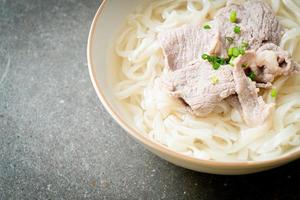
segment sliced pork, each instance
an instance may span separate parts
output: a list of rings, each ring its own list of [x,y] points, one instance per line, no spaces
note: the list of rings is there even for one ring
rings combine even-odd
[[[213,54],[219,51],[220,45],[220,35],[218,30],[216,26],[212,26],[212,28],[207,30],[195,25],[185,25],[185,26],[161,33],[158,37],[162,47],[166,62],[166,66],[172,71],[186,67],[190,63],[201,58],[202,53],[208,53]]]
[[[233,79],[232,68],[231,66],[224,66],[218,70],[214,70],[208,62],[200,61],[175,71],[171,72],[167,74],[163,77],[163,81],[168,87],[172,95],[180,98],[192,109],[195,114],[200,115],[205,115],[211,112],[219,102],[231,95],[235,93],[235,84]]]
[[[257,87],[268,87],[272,86],[272,82],[278,77],[283,75],[286,76],[290,75],[295,72],[299,70],[299,65],[292,61],[291,57],[288,52],[283,50],[275,44],[269,43],[262,46],[256,51],[250,50],[252,51],[247,51],[245,57],[247,57],[247,60],[243,59],[245,61],[244,66],[245,64],[244,70],[247,71],[251,70],[255,75],[254,79],[257,83]]]
[[[270,43],[279,44],[281,38],[283,33],[283,30],[275,16],[271,8],[265,3],[261,1],[248,1],[243,4],[231,4],[221,9],[216,15],[215,20],[218,24],[221,31],[221,38],[223,46],[223,56],[224,54],[224,48],[226,54],[226,49],[232,46],[237,46],[244,42],[248,43],[250,49],[256,50],[260,47],[265,43],[270,42]],[[229,19],[230,13],[234,10],[237,14],[237,23],[231,23]],[[237,35],[233,30],[237,24],[240,28],[241,32]],[[233,40],[228,40],[228,38],[232,38]]]
[[[252,56],[251,54],[247,54],[243,56],[238,58],[237,59],[234,67],[233,74],[235,85],[235,90],[237,94],[242,110],[243,117],[245,121],[249,126],[253,126],[258,125],[265,121],[269,115],[272,108],[275,104],[266,104],[261,96],[258,96],[257,90],[255,82],[248,78],[244,72],[242,65],[249,60]]]
[[[259,48],[256,54],[256,65],[252,65],[251,70],[255,72],[256,74],[256,79],[254,79],[258,82],[266,83],[270,83],[274,81],[276,77],[278,77],[282,75],[287,76],[297,71],[299,71],[299,65],[293,61],[291,57],[287,51],[285,51],[278,46],[272,43],[269,43],[264,45]]]

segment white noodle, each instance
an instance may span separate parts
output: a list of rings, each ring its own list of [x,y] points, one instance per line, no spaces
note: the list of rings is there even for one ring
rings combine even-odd
[[[296,75],[289,78],[288,81],[285,77],[279,78],[273,85],[278,91],[277,99],[270,97],[270,91],[266,91],[263,96],[267,103],[276,102],[276,107],[272,116],[263,125],[253,128],[247,127],[238,111],[234,110],[227,103],[222,103],[216,108],[215,112],[205,117],[196,117],[188,113],[182,103],[168,95],[161,86],[157,77],[164,71],[164,58],[157,40],[157,33],[185,24],[201,24],[212,19],[218,9],[226,5],[226,0],[163,0],[154,1],[144,8],[140,7],[127,18],[126,28],[116,41],[115,52],[122,60],[119,65],[120,79],[115,88],[116,97],[121,101],[131,114],[136,127],[153,140],[169,147],[184,154],[202,159],[210,159],[222,161],[265,160],[279,156],[292,149],[300,146],[300,76]],[[291,0],[267,0],[276,14],[280,22],[286,31],[281,40],[280,46],[289,51],[296,61],[300,61],[300,52],[296,50],[300,39],[300,8],[299,3]]]

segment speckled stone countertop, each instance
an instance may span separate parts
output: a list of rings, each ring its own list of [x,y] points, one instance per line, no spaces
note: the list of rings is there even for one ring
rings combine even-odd
[[[126,199],[130,200],[141,199],[187,199],[208,200],[221,199],[230,200],[239,199],[260,200],[265,199],[300,200],[300,162],[296,161],[280,168],[259,174],[240,176],[221,176],[198,173],[175,166],[159,158],[146,150],[127,135],[113,120],[103,107],[97,98],[88,75],[86,56],[86,45],[90,23],[100,3],[96,0],[0,0],[0,200],[13,199]]]

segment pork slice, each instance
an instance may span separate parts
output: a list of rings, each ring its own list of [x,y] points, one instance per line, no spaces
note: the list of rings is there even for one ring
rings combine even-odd
[[[241,106],[244,120],[248,126],[256,126],[263,123],[269,115],[271,110],[274,106],[274,104],[266,104],[261,96],[258,96],[257,90],[255,82],[250,80],[246,75],[242,66],[246,62],[250,59],[253,59],[251,54],[246,54],[243,56],[241,56],[235,60],[233,74],[235,85],[235,90],[238,96],[239,101]]]
[[[225,50],[233,46],[239,46],[243,42],[247,42],[250,49],[256,50],[266,42],[270,42],[278,45],[283,34],[283,30],[271,8],[265,3],[261,1],[247,1],[243,4],[230,4],[219,11],[216,16],[215,20],[218,24],[221,31],[221,40],[223,48],[222,55],[226,54]],[[231,11],[237,11],[237,23],[231,23],[229,18]],[[241,34],[237,34],[233,31],[235,25],[240,26],[241,30]],[[234,38],[233,44],[225,39],[229,37]]]
[[[246,52],[248,60],[245,60],[245,64],[249,67],[243,69],[246,71],[250,70],[255,73],[255,80],[257,83],[257,87],[264,88],[269,88],[273,85],[271,83],[278,77],[283,75],[286,76],[290,75],[299,71],[299,65],[292,61],[291,57],[288,52],[283,50],[275,44],[271,43],[267,43],[260,47],[257,52],[253,51],[248,51]]]
[[[299,65],[293,61],[291,57],[287,51],[285,51],[278,46],[274,44],[270,43],[268,43],[259,48],[256,54],[256,65],[252,65],[251,70],[255,72],[256,76],[256,81],[258,82],[265,83],[269,83],[273,82],[276,77],[283,76],[281,75],[287,76],[299,71]]]
[[[204,29],[200,26],[194,25],[185,25],[181,27],[164,32],[160,33],[158,37],[165,57],[166,67],[173,71],[185,67],[192,62],[196,60],[201,58],[202,54],[205,53],[213,54],[219,51],[220,45],[220,35],[216,26],[216,24],[210,24],[211,29]]]
[[[212,65],[207,62],[203,61],[198,61],[186,67],[179,69],[175,71],[170,71],[166,73],[163,77],[163,81],[166,85],[172,95],[181,99],[188,105],[194,114],[202,116],[208,114],[213,111],[217,104],[229,96],[235,93],[235,86],[232,71],[232,67],[228,65],[222,66],[217,70],[212,69]]]

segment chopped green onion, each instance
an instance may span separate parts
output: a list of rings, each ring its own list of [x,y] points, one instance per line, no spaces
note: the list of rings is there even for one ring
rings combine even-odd
[[[240,52],[238,48],[234,47],[233,49],[232,47],[232,54],[234,57],[238,57],[240,54]]]
[[[244,55],[245,53],[245,48],[241,47],[243,48],[239,48],[239,51],[240,55]]]
[[[232,66],[234,66],[234,63],[233,65],[234,59],[237,57],[232,56],[229,61],[229,64]]]
[[[209,56],[208,54],[203,54],[202,57],[203,60],[207,60]]]
[[[229,58],[229,60],[232,56],[237,57],[240,55],[244,55],[246,53],[246,49],[248,45],[247,43],[243,42],[241,46],[242,47],[232,47],[227,49],[227,53]]]
[[[216,62],[212,63],[212,65],[213,69],[217,70],[218,68],[219,70],[220,64]]]
[[[211,26],[208,24],[206,24],[202,27],[205,29],[211,29]]]
[[[221,58],[220,57],[218,62],[222,65],[224,65],[226,63],[225,59]]]
[[[205,60],[211,64],[213,69],[217,70],[218,69],[219,69],[221,65],[224,65],[228,63],[228,59],[231,59],[229,58],[222,58],[214,55],[202,54],[202,56],[201,56],[203,60]]]
[[[276,89],[272,88],[271,93],[271,97],[276,98],[278,93]]]
[[[217,68],[218,70],[220,66],[226,64],[226,59],[216,56],[211,55],[211,56],[207,54],[203,54],[202,57],[203,60],[206,60],[212,65],[213,69],[217,70]]]
[[[215,56],[211,56],[210,61],[213,62],[217,62],[217,57]]]
[[[231,57],[233,54],[233,48],[229,48],[227,51],[229,57]]]
[[[229,42],[227,43],[232,44],[234,40],[234,38],[232,37],[225,37],[225,39]]]
[[[219,82],[219,78],[217,76],[213,76],[212,78],[211,76],[211,81],[213,85],[215,85]]]
[[[241,33],[240,27],[239,26],[235,26],[234,29],[234,33],[239,34]]]
[[[229,18],[231,23],[236,23],[237,19],[237,12],[235,11],[231,11],[230,16]]]
[[[256,75],[252,70],[248,76],[253,82],[254,80],[256,76]]]

